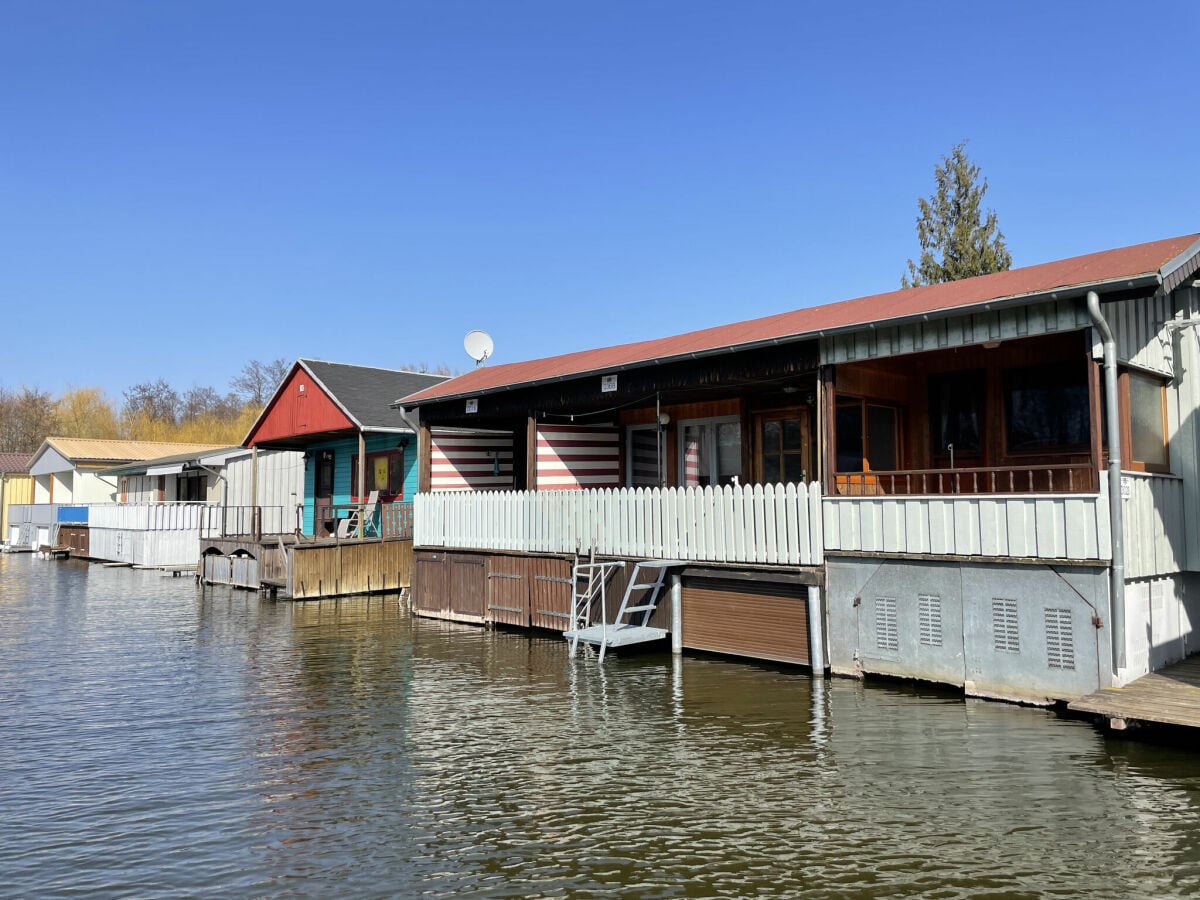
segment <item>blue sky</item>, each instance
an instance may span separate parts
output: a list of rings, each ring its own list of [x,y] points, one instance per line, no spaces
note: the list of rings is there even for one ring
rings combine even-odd
[[[461,339],[470,328],[490,331],[499,363],[652,337],[897,288],[908,257],[916,257],[916,199],[932,192],[934,165],[961,139],[990,182],[987,204],[996,210],[1017,266],[1200,230],[1200,130],[1195,113],[1200,5],[1189,3],[865,3],[450,0],[431,2],[161,2],[0,0],[0,298],[4,335],[0,386],[99,386],[116,399],[132,383],[163,377],[178,388],[226,385],[247,359],[308,356],[383,367],[423,362],[469,368]]]

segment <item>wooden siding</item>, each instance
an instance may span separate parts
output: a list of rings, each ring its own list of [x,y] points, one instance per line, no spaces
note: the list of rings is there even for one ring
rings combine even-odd
[[[536,485],[539,490],[574,490],[591,488],[620,487],[620,430],[610,427],[542,424],[536,428]]]
[[[434,429],[431,438],[430,486],[432,491],[458,491],[500,489],[511,489],[513,485],[513,437],[509,434],[487,434],[458,432]]]
[[[292,597],[297,600],[316,597],[394,591],[410,585],[413,571],[413,550],[411,540],[388,540],[307,547],[297,545],[293,548]]]
[[[532,560],[519,556],[490,556],[487,573],[487,619],[500,624],[528,627],[530,623],[530,588],[529,565]]]
[[[1178,477],[1123,473],[1122,478],[1129,495],[1123,500],[1124,520],[1125,578],[1135,579],[1174,574],[1183,570],[1186,559],[1186,535],[1184,509],[1184,482]]]
[[[60,525],[56,546],[69,548],[71,556],[85,559],[89,557],[89,527],[85,525]]]
[[[531,557],[528,561],[530,596],[530,621],[532,626],[562,632],[570,626],[570,613],[574,588],[573,563],[570,559],[547,557]]]
[[[1173,376],[1175,368],[1172,338],[1164,324],[1174,316],[1174,301],[1167,295],[1152,296],[1102,304],[1102,311],[1113,333],[1119,361],[1169,377]]]
[[[826,498],[823,503],[825,547],[828,551],[967,557],[1105,561],[1112,558],[1106,479],[1101,478],[1099,494],[1011,495],[1000,497],[866,497]]]
[[[987,311],[947,318],[874,328],[821,338],[821,364],[836,364],[917,353],[994,341],[1003,341],[1086,328],[1092,324],[1082,299],[1061,302],[1049,302],[996,311]]]
[[[546,553],[594,553],[608,556],[677,559],[714,562],[816,565],[822,558],[820,491],[815,483],[807,486],[759,485],[741,487],[595,490],[562,492],[479,492],[418,495],[415,501],[416,546]]]
[[[445,580],[447,553],[414,552],[414,558],[412,603],[415,611],[421,614],[439,614],[448,608]]]
[[[310,374],[297,364],[290,375],[275,393],[266,412],[248,442],[249,446],[269,441],[325,432],[352,429],[356,427],[337,405],[314,381]]]
[[[807,611],[807,589],[798,584],[685,579],[681,592],[682,640],[685,648],[805,665],[810,663]]]

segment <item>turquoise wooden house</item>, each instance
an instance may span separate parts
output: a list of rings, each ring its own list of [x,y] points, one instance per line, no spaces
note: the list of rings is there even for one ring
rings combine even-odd
[[[305,535],[320,537],[336,533],[339,522],[363,510],[369,498],[377,494],[378,506],[365,510],[370,519],[370,532],[398,536],[411,530],[411,502],[418,484],[415,418],[391,406],[396,398],[428,388],[446,379],[442,376],[305,359],[297,359],[246,437],[243,445],[257,449],[302,450],[305,462],[302,528]]]

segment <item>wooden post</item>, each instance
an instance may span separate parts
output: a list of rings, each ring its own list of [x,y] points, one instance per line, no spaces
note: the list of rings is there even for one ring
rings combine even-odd
[[[417,464],[418,468],[418,493],[428,493],[431,489],[432,449],[432,438],[430,426],[422,420],[418,426]]]
[[[818,383],[818,401],[816,405],[819,448],[819,476],[825,495],[832,495],[835,491],[834,479],[836,470],[836,449],[834,441],[834,429],[836,413],[836,396],[834,366],[827,365],[821,367]]]
[[[358,471],[356,477],[357,490],[356,495],[360,504],[365,503],[366,494],[365,487],[366,482],[365,477],[366,468],[365,457],[365,434],[361,430],[358,435]],[[363,536],[364,523],[362,513],[358,517],[356,536],[360,540]],[[340,553],[339,555],[339,566],[340,564]]]
[[[535,414],[530,414],[527,418],[526,441],[526,490],[537,491],[537,427]]]

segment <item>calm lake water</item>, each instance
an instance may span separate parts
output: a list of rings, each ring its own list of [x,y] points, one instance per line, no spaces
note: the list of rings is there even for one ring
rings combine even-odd
[[[1085,723],[1059,720],[1048,712],[960,698],[930,689],[869,685],[734,662],[668,655],[569,660],[564,641],[412,619],[394,597],[289,604],[138,571],[0,555],[0,893],[6,896],[705,897],[1174,897],[1200,891],[1200,753],[1106,738]]]

